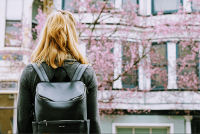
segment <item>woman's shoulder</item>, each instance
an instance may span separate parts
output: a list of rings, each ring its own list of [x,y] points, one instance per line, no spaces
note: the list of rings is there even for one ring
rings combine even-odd
[[[23,70],[23,72],[27,73],[31,73],[34,72],[34,69],[31,63],[28,64],[28,66],[27,64]]]
[[[87,80],[85,81],[83,80],[88,88],[91,88],[99,86],[98,85],[98,84],[95,71],[92,66],[88,65],[84,73],[83,74],[83,79]]]
[[[31,63],[29,63],[29,64],[25,66],[22,72],[21,77],[26,77],[35,75],[35,72],[33,67]]]
[[[91,65],[88,65],[85,71],[88,75],[92,75],[96,72],[95,71]]]

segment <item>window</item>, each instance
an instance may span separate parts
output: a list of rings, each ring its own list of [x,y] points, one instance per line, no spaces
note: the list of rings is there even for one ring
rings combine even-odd
[[[165,13],[171,13],[176,12],[178,11],[180,6],[183,4],[183,0],[152,0],[152,14],[158,14],[156,13],[161,11],[161,10]]]
[[[70,4],[72,1],[73,0],[62,0],[62,8],[63,10],[67,10],[71,11],[75,8],[73,7],[71,7]]]
[[[168,133],[168,129],[170,128],[165,128],[167,127],[163,128],[145,127],[136,127],[126,128],[122,128],[118,127],[117,130],[117,134],[123,134],[128,133],[126,134],[130,133],[129,134],[135,133],[133,134],[166,134]]]
[[[23,4],[23,0],[16,0],[18,1],[12,0],[7,0],[6,7],[6,21],[5,36],[6,34],[5,39],[5,47],[17,47],[21,46],[21,41],[20,41],[14,37],[14,35],[18,35],[20,32],[20,28],[18,27],[13,26],[13,24],[16,24],[21,22],[22,18]],[[14,9],[16,10],[13,10]]]
[[[129,4],[129,2],[132,4],[138,4],[139,2],[139,0],[122,0],[122,4],[124,5],[125,4]]]
[[[110,7],[112,3],[113,4],[114,4],[114,0],[92,0],[93,3],[95,3],[96,7],[98,6],[97,3],[99,4],[103,4],[107,2],[107,6]]]
[[[8,47],[17,47],[21,46],[21,41],[14,38],[16,37],[16,36],[20,34],[20,27],[12,26],[15,24],[20,23],[19,19],[18,21],[12,20],[6,20],[6,28],[5,32],[6,36],[5,41],[5,46]]]
[[[135,5],[139,4],[139,0],[122,0],[122,4],[125,11],[126,10],[128,12],[132,10],[132,11],[135,10],[133,11],[137,12],[137,7],[136,9]],[[134,4],[134,9],[132,9],[133,8],[128,6],[131,4]]]
[[[89,60],[91,64],[95,70],[97,78],[97,79],[99,82],[113,80],[114,72],[114,67],[115,69],[113,58],[111,58],[114,53],[114,48],[112,47],[108,47],[108,43],[111,44],[112,44],[115,43],[111,40],[106,40],[94,39],[90,39],[92,40],[87,40],[83,41],[87,44],[86,47],[86,55],[88,55],[87,57]],[[103,84],[103,87],[106,89],[108,89],[113,86],[113,83],[111,82],[107,82]],[[96,51],[98,48],[98,51],[102,51],[107,52],[103,54],[103,55],[97,52],[98,53],[94,53],[94,49]],[[109,45],[111,46],[113,45]],[[106,67],[106,71],[105,69]]]
[[[192,132],[193,133],[195,134],[200,133],[200,116],[197,115],[192,117],[194,118],[191,120],[191,124]]]
[[[136,65],[137,66],[133,66],[126,74],[122,76],[122,84],[123,88],[133,88],[137,86],[138,86],[138,66]],[[126,66],[130,63],[132,58],[131,53],[129,50],[130,50],[130,47],[128,46],[132,45],[137,44],[133,42],[130,42],[126,43],[122,43],[126,45],[122,45],[123,49],[122,56],[123,63],[122,64],[122,74],[124,71]]]
[[[113,7],[114,5],[114,0],[92,0],[92,3],[91,1],[90,6],[93,6],[94,5],[96,9],[101,5],[105,3],[107,3],[107,7],[110,8],[112,3]],[[76,12],[74,13],[79,12],[77,10],[80,6],[80,5],[76,7],[73,7],[69,4],[73,1],[71,0],[62,0],[62,9],[64,10],[68,10],[72,12]]]
[[[114,0],[92,0],[92,2],[90,4],[91,7],[94,5],[97,10],[99,6],[100,7],[104,6],[105,2],[106,4],[105,10],[106,8],[106,10],[110,10],[113,9],[114,5]]]
[[[167,78],[166,80],[167,72],[167,44],[166,42],[164,43],[159,44],[155,43],[152,43],[151,51],[153,56],[152,56],[153,58],[151,60],[152,65],[152,69],[160,69],[160,71],[158,71],[154,74],[151,77],[151,87],[156,87],[153,89],[165,89],[163,88],[167,87]]]
[[[37,36],[37,31],[33,30],[35,27],[36,25],[37,27],[38,22],[36,18],[36,16],[38,13],[38,8],[41,7],[39,8],[43,9],[43,2],[40,0],[35,0],[33,1],[32,10],[32,34],[33,40],[36,40]]]
[[[192,12],[193,11],[199,11],[200,9],[200,1],[196,0],[193,0],[191,3]]]
[[[193,72],[194,73],[195,73],[198,78],[199,74],[199,59],[197,54],[194,60],[186,60],[186,65],[183,66],[181,62],[178,60],[184,59],[188,56],[192,55],[192,52],[190,48],[188,47],[183,48],[182,45],[178,45],[177,43],[177,67],[178,69],[176,70],[180,70],[182,71],[178,72],[178,76],[185,76],[183,75],[187,76],[187,75],[191,76]],[[177,78],[178,87],[181,88],[185,89],[187,88],[191,89],[193,87],[188,87],[187,83],[182,83],[182,79]],[[184,69],[180,69],[183,67],[184,67]],[[192,85],[195,86],[195,84]]]

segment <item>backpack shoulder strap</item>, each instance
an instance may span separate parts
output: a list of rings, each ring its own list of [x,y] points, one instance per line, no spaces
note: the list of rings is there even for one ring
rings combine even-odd
[[[84,72],[88,66],[89,65],[83,64],[79,64],[79,65],[75,72],[74,77],[73,75],[72,81],[79,81],[81,78]]]
[[[41,81],[45,81],[49,82],[49,80],[43,67],[42,66],[41,64],[38,68],[38,65],[35,63],[31,63],[38,75]]]

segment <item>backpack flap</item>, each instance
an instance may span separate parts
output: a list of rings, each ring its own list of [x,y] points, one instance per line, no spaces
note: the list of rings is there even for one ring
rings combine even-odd
[[[37,95],[39,95],[41,97],[51,101],[68,101],[73,100],[77,98],[79,98],[84,95],[86,91],[84,82],[79,81],[76,81],[72,82],[63,82],[55,83],[43,82],[38,84],[36,88],[37,89],[36,91]]]

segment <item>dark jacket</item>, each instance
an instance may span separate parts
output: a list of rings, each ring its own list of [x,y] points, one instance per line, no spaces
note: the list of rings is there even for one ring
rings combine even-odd
[[[34,69],[31,64],[30,64],[25,67],[25,68],[22,73],[20,80],[19,92],[17,108],[17,121],[18,133],[32,133],[32,121],[31,117],[32,103],[34,104],[36,90],[36,86],[40,81],[39,77]],[[98,107],[97,92],[98,87],[97,82],[96,75],[94,69],[90,66],[89,65],[83,74],[81,81],[85,84],[88,89],[89,93],[87,95],[87,110],[88,114],[87,115],[88,119],[90,119],[90,132],[93,133],[101,133],[100,126],[100,120]],[[66,81],[70,81],[72,78],[74,74],[76,69],[80,63],[77,61],[70,65],[71,61],[65,61],[63,68],[54,69],[50,67],[44,62],[42,64],[47,75],[50,81],[56,81],[61,82]]]

